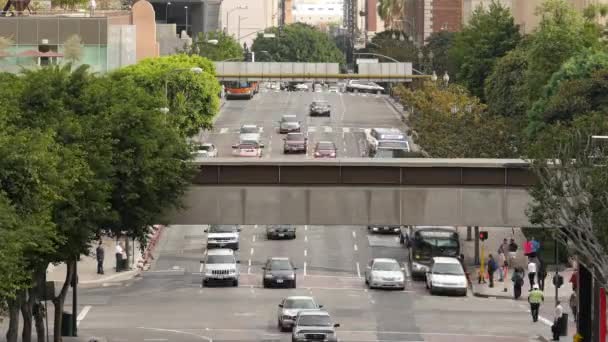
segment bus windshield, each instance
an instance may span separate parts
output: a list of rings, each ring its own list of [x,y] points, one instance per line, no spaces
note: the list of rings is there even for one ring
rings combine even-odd
[[[442,231],[425,231],[423,230],[415,232],[413,244],[413,251],[416,259],[429,260],[434,257],[440,256],[455,257],[459,256],[460,251],[460,247],[458,235],[456,232]]]
[[[251,83],[246,81],[229,81],[231,82],[226,82],[225,85],[226,88],[234,89],[241,88],[249,88],[251,87]]]

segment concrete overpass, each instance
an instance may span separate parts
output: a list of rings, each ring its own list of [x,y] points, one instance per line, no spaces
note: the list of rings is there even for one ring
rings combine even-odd
[[[278,224],[321,225],[343,224],[356,225],[381,224],[419,225],[459,225],[512,227],[531,226],[525,212],[531,199],[526,189],[535,183],[535,178],[525,161],[516,159],[437,159],[377,160],[364,158],[321,160],[209,158],[195,160],[198,172],[184,200],[185,208],[178,212],[166,213],[167,224]]]

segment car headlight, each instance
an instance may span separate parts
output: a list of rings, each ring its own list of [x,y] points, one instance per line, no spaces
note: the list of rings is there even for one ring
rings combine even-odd
[[[289,276],[288,274],[288,279],[292,280],[295,279],[295,275],[294,274],[290,274]]]
[[[210,270],[206,270],[205,273],[206,276],[211,276],[212,275],[212,271]]]

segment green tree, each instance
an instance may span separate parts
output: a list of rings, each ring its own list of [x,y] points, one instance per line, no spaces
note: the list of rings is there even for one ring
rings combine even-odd
[[[256,55],[256,60],[264,61],[287,62],[295,62],[344,63],[344,57],[342,53],[337,47],[334,41],[330,39],[327,35],[319,31],[313,27],[302,23],[286,25],[281,31],[277,28],[266,29],[267,33],[275,33],[275,38],[264,38],[262,33],[258,34],[253,43],[252,50]]]
[[[537,15],[542,18],[539,25],[531,36],[527,47],[528,55],[528,69],[526,73],[526,89],[532,101],[536,100],[542,95],[544,87],[555,72],[570,58],[587,48],[598,45],[599,31],[596,24],[585,21],[582,15],[577,11],[565,0],[547,0],[537,9]]]
[[[458,71],[456,75],[456,81],[466,86],[474,96],[484,99],[484,83],[497,60],[515,47],[521,39],[519,28],[515,23],[509,9],[505,7],[500,3],[493,1],[489,6],[487,10],[480,6],[474,11],[470,21],[461,32],[457,33],[449,55],[454,59],[455,65]]]
[[[213,61],[220,61],[243,57],[243,51],[241,46],[233,37],[228,35],[221,31],[214,31],[216,32],[199,33],[195,41],[187,52],[190,54],[195,54]],[[212,44],[208,42],[211,40],[217,40],[217,44]]]
[[[157,109],[166,106],[170,109],[167,119],[177,127],[184,136],[190,137],[199,133],[201,128],[210,128],[214,118],[219,110],[219,96],[221,89],[216,77],[214,64],[207,59],[196,55],[190,56],[183,54],[146,59],[136,64],[118,70],[111,75],[115,80],[133,80],[137,85],[142,87],[159,98],[162,102],[155,101],[158,105]],[[202,73],[190,72],[190,68],[202,68]],[[167,85],[167,98],[165,98],[165,85]]]
[[[385,30],[403,30],[403,25],[401,20],[404,16],[404,10],[405,2],[400,0],[379,0],[377,10],[379,16],[384,22],[384,26]]]
[[[507,54],[498,60],[493,69],[491,74],[485,79],[485,97],[489,112],[496,115],[500,115],[508,117],[524,117],[529,105],[527,92],[524,75],[528,66],[527,55],[525,50],[518,47]]]
[[[383,32],[376,34],[367,45],[366,49],[361,50],[361,52],[366,52],[384,55],[395,59],[401,62],[410,62],[416,59],[418,50],[414,43],[408,39],[407,35],[399,31],[383,31]],[[362,55],[361,58],[375,58],[372,56],[368,56]],[[377,58],[382,60],[382,56]],[[398,37],[403,37],[403,40],[402,40]]]
[[[432,157],[439,158],[510,158],[517,155],[518,138],[515,122],[504,117],[489,115],[486,111],[486,107],[477,98],[470,96],[466,89],[458,85],[452,85],[447,89],[439,87],[434,83],[426,82],[421,89],[413,90],[400,86],[395,91],[404,105],[413,110],[408,122],[414,133],[414,139],[421,148]]]
[[[75,63],[79,62],[82,58],[83,52],[83,47],[81,38],[77,35],[72,35],[65,41],[63,46],[64,60],[70,63]]]
[[[433,32],[427,39],[426,44],[423,49],[423,55],[427,58],[431,68],[433,70],[440,76],[447,72],[451,75],[456,75],[456,70],[452,62],[450,61],[449,52],[453,44],[456,33],[447,31]],[[428,57],[432,55],[433,56],[432,60]]]

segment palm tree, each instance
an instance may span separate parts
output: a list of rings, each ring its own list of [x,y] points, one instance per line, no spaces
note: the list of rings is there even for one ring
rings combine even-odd
[[[402,30],[402,25],[400,20],[404,14],[404,10],[405,0],[379,0],[378,13],[384,22],[385,29],[390,30]]]

